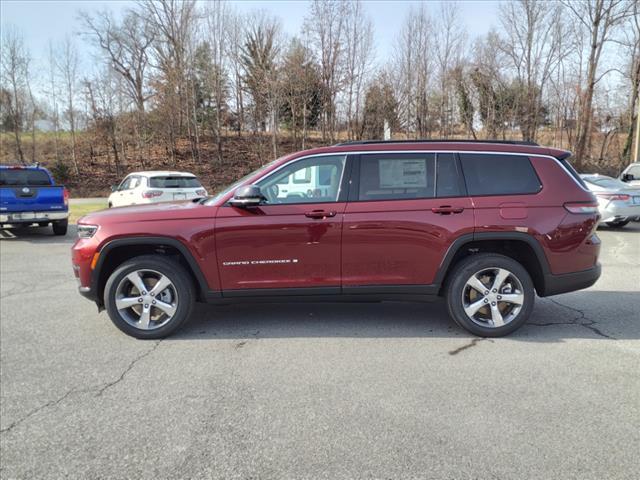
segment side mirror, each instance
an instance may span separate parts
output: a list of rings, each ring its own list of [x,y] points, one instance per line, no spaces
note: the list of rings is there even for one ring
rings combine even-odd
[[[246,185],[238,188],[235,192],[233,198],[229,200],[229,204],[235,207],[242,208],[255,207],[260,205],[265,199],[264,195],[262,194],[259,186],[255,185]]]
[[[635,180],[635,178],[633,174],[632,174],[627,173],[622,175],[621,179],[623,182],[627,182]]]
[[[111,191],[112,192],[116,192],[118,189],[118,185],[113,185],[110,187]]]

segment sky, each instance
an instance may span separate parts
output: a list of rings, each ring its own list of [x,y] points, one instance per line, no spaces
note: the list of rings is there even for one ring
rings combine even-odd
[[[0,3],[0,24],[3,28],[7,25],[12,25],[22,32],[27,47],[30,51],[34,67],[46,69],[48,47],[50,40],[55,45],[63,40],[66,35],[77,35],[79,28],[77,13],[81,10],[92,12],[105,9],[111,10],[117,15],[135,3],[123,0],[74,1],[36,0],[29,1],[3,0]],[[391,53],[398,32],[412,5],[419,5],[420,1],[402,1],[368,0],[363,2],[367,13],[373,22],[377,61],[385,64]],[[304,20],[309,10],[309,2],[305,0],[260,1],[248,0],[231,2],[238,11],[245,12],[258,9],[262,9],[281,19],[285,33],[291,36],[299,34]],[[458,2],[462,18],[471,37],[484,34],[497,23],[498,1],[467,0]],[[86,42],[78,40],[83,72],[89,72],[95,63],[91,46]],[[439,9],[439,1],[424,2],[434,15]]]

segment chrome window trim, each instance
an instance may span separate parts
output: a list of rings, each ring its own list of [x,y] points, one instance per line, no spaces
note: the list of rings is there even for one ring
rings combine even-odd
[[[376,154],[397,153],[406,153],[410,154],[423,153],[432,153],[436,154],[441,153],[467,154],[470,153],[477,154],[506,155],[513,156],[515,155],[529,157],[533,156],[551,159],[557,163],[565,174],[569,176],[576,185],[582,190],[586,192],[590,192],[571,175],[557,158],[550,155],[534,153],[514,152],[505,152],[466,150],[438,150],[430,149],[408,150],[401,150],[390,149],[386,150],[375,150],[326,152],[307,155],[293,159],[281,165],[275,169],[267,173],[253,182],[254,184],[261,181],[266,177],[271,175],[283,168],[295,162],[319,156],[354,155]]]

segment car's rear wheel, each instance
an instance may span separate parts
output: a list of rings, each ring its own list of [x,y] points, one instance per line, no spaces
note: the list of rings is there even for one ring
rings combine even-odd
[[[52,223],[53,233],[56,235],[62,236],[66,235],[68,227],[68,221],[67,219],[59,221],[56,221]]]
[[[533,309],[535,294],[534,285],[526,269],[519,263],[511,258],[502,255],[489,253],[473,255],[462,260],[451,273],[446,289],[447,304],[450,315],[461,327],[476,335],[486,337],[497,337],[506,335],[516,330],[526,322]]]
[[[620,220],[616,221],[606,222],[606,224],[610,227],[617,228],[621,228],[627,225],[630,222],[627,220]]]
[[[166,337],[178,329],[187,321],[192,309],[195,297],[193,284],[189,275],[179,263],[165,257],[151,255],[136,257],[122,264],[111,274],[105,286],[104,303],[112,322],[121,330],[131,336],[142,339],[154,339]]]

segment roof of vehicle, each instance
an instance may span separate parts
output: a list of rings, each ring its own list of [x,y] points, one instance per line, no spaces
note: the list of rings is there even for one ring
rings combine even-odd
[[[327,147],[323,147],[296,153],[295,157],[312,154],[326,153],[380,151],[408,151],[423,150],[432,151],[497,152],[552,156],[559,159],[564,159],[571,156],[571,152],[564,150],[542,146],[529,142],[504,141],[496,140],[457,140],[419,140],[361,141],[342,143]]]
[[[167,171],[160,170],[156,171],[144,171],[132,172],[126,176],[134,175],[151,177],[156,176],[176,176],[195,177],[195,175],[189,172],[171,171]]]
[[[615,179],[615,178],[605,175],[597,173],[588,173],[586,174],[580,174],[580,177],[583,178],[587,178],[594,177],[606,179]]]
[[[0,169],[11,170],[43,170],[47,171],[47,169],[46,168],[36,164],[37,165],[27,165],[29,166],[21,165],[8,165],[4,164],[6,165],[0,165]]]

